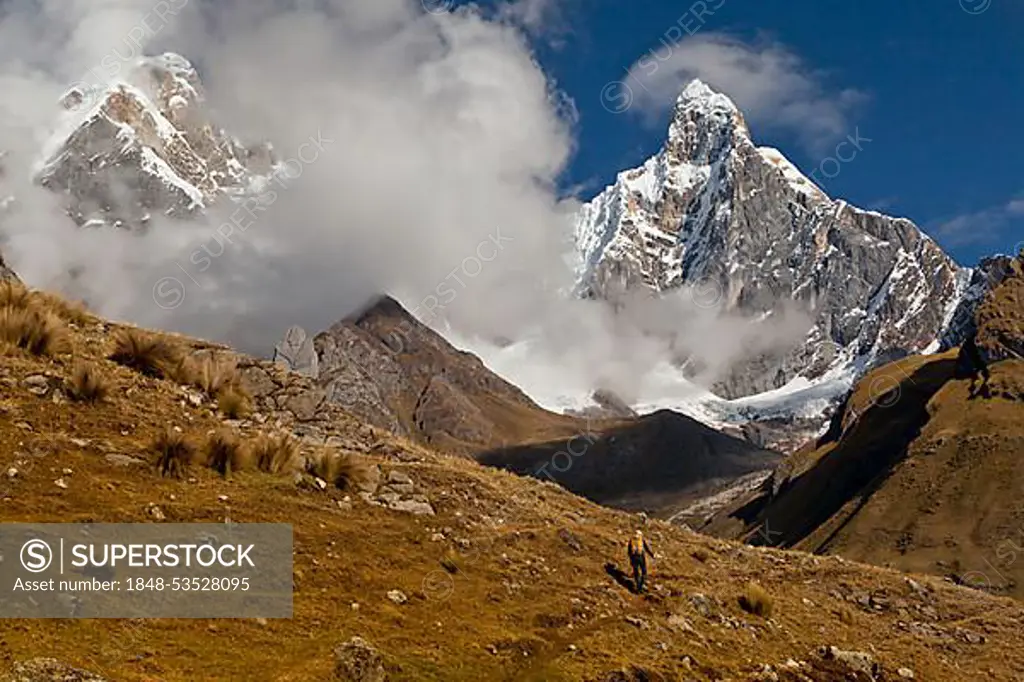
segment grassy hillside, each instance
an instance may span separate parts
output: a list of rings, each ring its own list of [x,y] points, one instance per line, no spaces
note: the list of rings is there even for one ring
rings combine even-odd
[[[753,548],[701,536],[655,521],[646,526],[656,553],[650,595],[635,596],[621,582],[624,543],[640,519],[599,507],[557,487],[486,468],[466,459],[441,455],[337,412],[331,412],[332,449],[362,470],[379,468],[384,479],[407,473],[436,515],[416,515],[368,502],[353,490],[308,485],[308,477],[244,469],[225,477],[196,460],[178,478],[160,475],[151,445],[171,425],[196,444],[225,426],[247,440],[275,430],[278,417],[260,410],[228,421],[210,394],[229,385],[184,386],[173,367],[168,378],[156,378],[108,359],[116,351],[118,329],[74,310],[56,308],[67,339],[33,353],[9,342],[0,356],[0,452],[4,456],[0,510],[4,521],[281,522],[293,523],[295,538],[295,614],[291,620],[6,620],[0,623],[0,657],[4,665],[46,656],[114,680],[353,680],[351,673],[336,671],[335,648],[358,635],[378,647],[388,680],[535,680],[852,680],[859,657],[844,652],[865,652],[881,667],[877,679],[896,680],[902,667],[924,680],[1013,680],[1024,667],[1024,654],[1017,645],[1024,609],[1018,603],[935,580],[808,554]],[[108,394],[98,396],[83,390],[82,363],[88,363]],[[307,456],[323,450],[322,440],[306,439],[301,448]],[[188,352],[210,347],[200,342],[170,339]],[[388,598],[397,589],[408,599],[399,604]]]

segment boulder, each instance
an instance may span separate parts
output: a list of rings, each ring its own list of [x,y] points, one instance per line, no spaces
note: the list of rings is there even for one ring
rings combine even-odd
[[[315,378],[319,375],[319,359],[311,337],[301,327],[293,326],[287,330],[283,339],[274,349],[274,360],[291,371]]]
[[[326,398],[326,394],[320,389],[316,388],[285,398],[279,406],[291,413],[300,421],[308,421],[316,419]]]
[[[390,503],[389,508],[395,511],[407,512],[418,516],[422,515],[431,516],[435,515],[435,510],[429,503],[413,500],[399,500]]]
[[[820,655],[825,660],[833,660],[840,664],[848,671],[853,674],[864,674],[869,679],[874,679],[882,670],[870,654],[863,652],[841,650],[834,646],[821,649]]]
[[[387,675],[383,665],[383,660],[378,650],[365,640],[359,637],[353,637],[349,641],[335,649],[335,666],[333,679],[339,682],[386,682]]]

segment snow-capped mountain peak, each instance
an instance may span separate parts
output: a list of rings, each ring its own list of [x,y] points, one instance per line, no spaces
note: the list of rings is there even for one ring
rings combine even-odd
[[[190,62],[179,54],[169,53],[139,58],[108,82],[91,86],[75,86],[63,95],[56,128],[45,145],[34,175],[41,184],[69,195],[68,213],[78,225],[136,228],[143,226],[154,211],[182,219],[200,211],[223,196],[235,196],[272,168],[273,160],[267,144],[250,150],[211,122],[199,76]]]
[[[681,92],[676,101],[676,110],[698,108],[709,111],[716,110],[740,111],[729,97],[714,90],[700,79],[692,79]]]
[[[910,221],[861,210],[830,198],[777,149],[755,145],[741,113],[730,99],[699,80],[688,84],[677,100],[664,147],[640,167],[620,173],[615,182],[583,207],[575,224],[579,264],[577,289],[584,296],[615,299],[622,290],[642,288],[661,293],[689,284],[716,287],[721,293],[720,313],[747,317],[753,325],[770,318],[780,307],[797,308],[812,321],[807,334],[787,348],[759,349],[716,380],[714,390],[728,399],[781,389],[795,380],[813,383],[825,377],[854,377],[867,366],[895,355],[933,349],[964,294],[972,272],[959,266]]]
[[[729,97],[714,91],[700,80],[692,80],[676,100],[668,133],[668,146],[676,152],[679,161],[706,164],[725,147],[750,143],[750,131],[742,114]]]

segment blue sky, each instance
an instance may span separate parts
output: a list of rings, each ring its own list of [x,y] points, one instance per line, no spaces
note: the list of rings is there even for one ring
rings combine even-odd
[[[587,199],[624,170],[656,152],[663,139],[668,108],[682,84],[695,74],[734,97],[746,112],[756,142],[778,147],[807,174],[833,154],[836,144],[850,134],[862,139],[856,158],[839,166],[828,162],[816,176],[828,193],[860,206],[910,218],[934,237],[960,262],[972,265],[981,255],[1010,250],[1024,239],[1024,166],[1020,129],[1024,116],[1024,2],[1011,0],[708,0],[704,2],[647,0],[519,0],[512,6],[529,29],[537,58],[551,79],[574,100],[579,113],[576,154],[563,179],[565,188],[581,188]],[[615,80],[632,84],[630,107],[620,112],[627,92]]]

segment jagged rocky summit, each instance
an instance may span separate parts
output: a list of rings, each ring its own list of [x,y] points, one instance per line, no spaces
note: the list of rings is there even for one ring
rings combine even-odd
[[[664,147],[641,167],[621,172],[614,183],[584,206],[577,219],[578,291],[583,296],[614,300],[624,291],[644,289],[660,294],[689,285],[717,291],[721,311],[746,316],[752,324],[769,324],[785,305],[795,305],[809,316],[812,325],[800,341],[787,348],[747,358],[718,379],[712,389],[721,397],[736,398],[778,389],[799,378],[811,381],[841,374],[853,377],[874,364],[906,354],[932,351],[961,332],[949,327],[957,311],[966,320],[980,299],[974,269],[961,267],[911,221],[857,208],[829,197],[777,150],[756,145],[740,111],[728,97],[695,80],[678,96]]]

